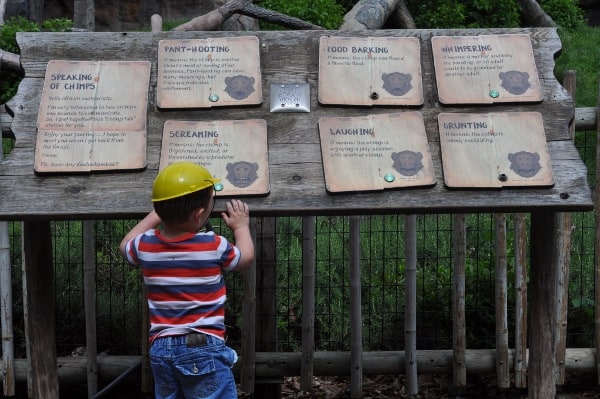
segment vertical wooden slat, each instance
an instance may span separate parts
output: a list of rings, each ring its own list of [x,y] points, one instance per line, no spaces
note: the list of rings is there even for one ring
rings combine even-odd
[[[596,352],[595,351],[597,383],[600,385],[600,302],[600,190],[598,187],[600,180],[600,94],[597,101],[596,117],[596,129],[597,139],[596,143],[595,176],[595,183],[593,195],[595,223],[595,272],[595,309],[596,309],[594,321],[594,337]]]
[[[519,213],[513,216],[514,230],[515,270],[515,331],[514,379],[516,388],[525,388],[527,385],[527,283],[527,271],[526,256],[527,252],[526,231],[526,223],[524,214]]]
[[[83,260],[84,282],[84,300],[86,327],[87,368],[87,378],[88,398],[92,398],[98,392],[98,373],[97,354],[96,319],[96,308],[95,304],[96,296],[96,278],[95,274],[96,270],[95,253],[94,221],[83,221]]]
[[[555,368],[556,358],[556,324],[557,288],[558,274],[556,262],[556,231],[557,225],[556,214],[552,212],[534,212],[531,216],[531,266],[530,293],[530,326],[529,337],[530,353],[528,365],[528,399],[545,399],[554,398],[556,394]]]
[[[1,323],[3,370],[2,378],[3,392],[5,396],[15,396],[15,373],[14,350],[13,320],[12,285],[10,255],[10,244],[8,223],[4,221],[0,221],[0,301]],[[0,134],[0,162],[3,158],[2,139]]]
[[[150,345],[149,340],[149,310],[147,300],[147,296],[145,284],[142,284],[140,303],[141,303],[142,314],[141,321],[142,326],[141,337],[141,392],[147,394],[153,392],[153,378],[149,356],[149,349]]]
[[[466,385],[466,328],[465,305],[465,297],[466,241],[465,214],[453,214],[452,252],[453,256],[452,262],[453,270],[453,357],[453,384],[458,387],[462,387]]]
[[[242,391],[250,394],[254,393],[255,379],[255,366],[256,344],[255,340],[256,334],[256,261],[253,266],[243,272],[243,276],[244,296],[242,304],[242,346],[241,350],[242,354],[242,366],[240,383],[240,387]],[[251,222],[251,226],[253,237],[253,241],[256,242],[256,225]]]
[[[56,351],[55,311],[54,288],[54,269],[52,264],[51,229],[49,221],[28,221],[23,224],[24,274],[24,280],[27,288],[26,299],[28,308],[27,317],[27,327],[30,350],[29,354],[31,366],[31,393],[33,398],[59,399]]]
[[[315,217],[306,216],[302,218],[302,255],[303,269],[302,290],[303,294],[302,299],[302,351],[301,374],[301,390],[304,392],[310,392],[312,388],[312,383],[314,368],[314,330],[315,302],[315,263],[316,259],[315,244]]]
[[[361,289],[360,262],[360,216],[349,216],[350,228],[349,252],[350,274],[350,322],[351,344],[351,369],[350,373],[351,383],[351,396],[353,399],[362,398],[362,376],[363,372],[362,359],[363,354],[362,339]]]
[[[406,386],[406,393],[409,395],[418,395],[418,375],[416,353],[416,335],[417,331],[416,320],[416,292],[417,280],[416,276],[417,266],[416,220],[416,215],[407,215],[405,218],[405,257],[406,261],[405,274],[405,360]]]
[[[558,248],[557,259],[559,267],[558,274],[557,312],[557,384],[562,385],[565,381],[565,368],[567,332],[568,301],[569,285],[569,272],[571,241],[572,223],[572,214],[569,212],[561,212],[557,214],[559,226],[558,227]],[[563,85],[574,99],[576,95],[576,73],[572,70],[567,70],[563,75]],[[572,141],[574,140],[575,128],[575,124],[572,120],[569,126],[569,133]]]
[[[496,322],[496,360],[497,384],[499,388],[506,388],[510,387],[510,370],[508,344],[507,300],[507,265],[506,248],[507,244],[506,233],[506,215],[503,213],[494,214],[495,224],[495,300]]]

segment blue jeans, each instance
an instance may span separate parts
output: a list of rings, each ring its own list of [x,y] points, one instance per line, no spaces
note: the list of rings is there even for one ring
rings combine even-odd
[[[159,337],[152,344],[149,354],[155,385],[155,394],[157,399],[193,399],[200,398],[221,399],[238,398],[232,368],[237,359],[237,355],[234,350],[226,346],[223,340],[206,334],[206,344],[189,348],[186,344],[186,335]]]

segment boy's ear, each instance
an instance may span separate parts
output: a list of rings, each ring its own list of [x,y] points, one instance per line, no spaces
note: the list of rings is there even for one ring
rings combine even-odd
[[[197,222],[201,219],[204,214],[206,208],[205,207],[201,207],[196,209],[193,211],[193,217],[196,222]]]

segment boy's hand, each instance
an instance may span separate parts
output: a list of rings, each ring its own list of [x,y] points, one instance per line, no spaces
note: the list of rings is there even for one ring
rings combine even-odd
[[[245,227],[249,227],[249,209],[248,204],[244,202],[239,200],[231,200],[226,203],[227,212],[223,212],[221,215],[227,226],[233,231]]]

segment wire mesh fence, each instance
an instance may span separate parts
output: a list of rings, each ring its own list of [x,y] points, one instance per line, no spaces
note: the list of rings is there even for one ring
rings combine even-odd
[[[363,337],[364,350],[404,350],[404,215],[372,215],[361,217],[361,262]],[[122,355],[140,354],[144,325],[142,315],[145,309],[140,270],[124,263],[118,252],[118,243],[136,220],[99,220],[94,222],[96,261],[96,299],[98,351]],[[417,215],[417,349],[447,349],[452,347],[452,217],[445,214]],[[350,319],[349,310],[350,295],[348,262],[349,244],[349,226],[348,217],[316,217],[315,350],[349,350]],[[64,356],[75,354],[85,346],[85,327],[81,221],[53,221],[53,259],[47,263],[55,272],[57,355]],[[492,214],[467,214],[466,277],[466,312],[467,348],[493,348],[495,344],[494,293],[494,219]],[[276,219],[276,280],[264,283],[277,292],[273,318],[277,351],[298,351],[301,347],[303,301],[302,286],[302,222],[300,217],[281,217]],[[569,278],[568,347],[592,347],[594,318],[594,244],[595,226],[593,212],[573,214],[573,232]],[[21,264],[21,223],[11,221],[9,228],[13,284],[15,352],[17,357],[25,357]],[[227,276],[229,342],[234,348],[240,346],[242,282],[239,273]],[[507,218],[508,242],[508,292],[509,332],[514,326],[514,255],[512,251],[512,218]],[[576,143],[592,177],[595,171],[595,132],[577,132]],[[216,219],[212,223],[218,232],[227,235],[225,226]]]

